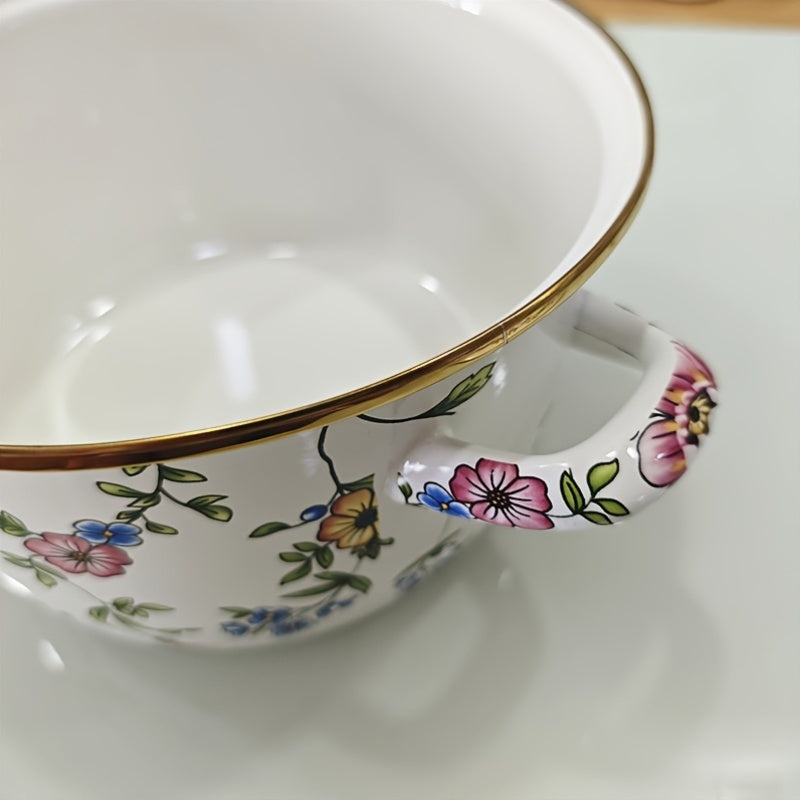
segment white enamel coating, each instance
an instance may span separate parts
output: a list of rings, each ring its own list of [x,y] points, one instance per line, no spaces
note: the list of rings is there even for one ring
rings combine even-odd
[[[0,8],[0,55],[2,255],[0,441],[11,444],[73,443],[168,433],[270,413],[353,389],[442,352],[497,321],[590,252],[631,199],[648,158],[648,115],[630,69],[606,37],[560,2],[489,3],[466,10],[437,2],[38,3],[21,0]],[[105,469],[0,472],[0,551],[3,582],[102,630],[211,648],[266,644],[336,628],[391,603],[481,531],[475,523],[414,508],[420,493],[397,479],[402,460],[423,441],[449,436],[497,451],[515,451],[534,438],[548,409],[555,375],[582,312],[580,298],[558,307],[527,333],[435,385],[328,427],[175,461]]]
[[[630,399],[600,430],[580,443],[562,451],[539,455],[494,450],[447,436],[424,440],[407,455],[400,471],[407,483],[409,496],[421,496],[430,485],[443,499],[438,510],[451,515],[460,495],[451,489],[459,471],[465,471],[468,486],[461,487],[464,496],[488,504],[479,520],[507,527],[571,529],[593,527],[632,514],[659,498],[665,489],[684,475],[688,460],[694,457],[708,420],[701,420],[701,410],[707,418],[716,403],[717,394],[713,376],[696,357],[686,366],[686,350],[670,336],[636,315],[600,297],[582,291],[575,329],[634,358],[645,371]],[[686,406],[673,418],[662,417],[657,410],[668,396],[685,393],[681,373],[694,371],[696,388],[668,405]],[[676,453],[677,444],[672,431],[688,425],[693,400],[698,429],[703,429],[697,441]],[[531,477],[548,496],[540,501],[540,512],[535,498],[519,499],[520,492],[525,492],[524,476]],[[650,425],[660,426],[654,446],[646,433]],[[531,365],[531,384],[537,380],[535,363]],[[658,439],[671,439],[659,448]],[[659,460],[669,462],[669,467],[660,467]],[[642,439],[649,443],[640,451]],[[589,478],[594,467],[594,481]]]
[[[573,10],[554,2],[487,3],[465,11],[446,3],[402,1],[137,3],[113,0],[89,3],[16,1],[0,6],[0,99],[3,155],[0,164],[0,239],[3,243],[0,336],[0,380],[15,391],[0,393],[0,441],[9,444],[64,444],[146,437],[224,424],[291,409],[370,384],[441,353],[495,323],[573,265],[603,235],[627,201],[647,155],[646,116],[631,75],[613,47]]]

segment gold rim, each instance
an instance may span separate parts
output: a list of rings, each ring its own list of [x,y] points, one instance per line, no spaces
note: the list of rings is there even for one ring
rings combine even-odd
[[[626,204],[613,222],[590,250],[549,287],[522,307],[458,346],[402,372],[372,384],[327,400],[265,417],[211,428],[150,438],[71,445],[0,445],[0,469],[25,471],[106,468],[168,460],[233,448],[290,435],[339,421],[401,398],[446,378],[494,351],[526,331],[575,293],[601,265],[627,230],[640,206],[653,167],[654,133],[652,110],[640,77],[624,50],[600,24],[567,2],[561,2],[595,28],[613,47],[628,72],[640,101],[645,121],[645,151],[640,173]]]

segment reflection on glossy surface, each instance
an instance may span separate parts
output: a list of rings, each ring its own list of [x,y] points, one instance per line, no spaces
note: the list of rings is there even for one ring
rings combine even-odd
[[[280,652],[213,655],[113,645],[9,595],[0,597],[0,796],[5,800],[220,800],[349,800],[453,798],[460,800],[629,800],[793,800],[800,795],[799,548],[793,498],[798,480],[796,455],[789,443],[800,401],[796,370],[800,332],[797,314],[799,233],[789,221],[798,203],[800,115],[795,87],[800,59],[798,36],[631,28],[621,31],[649,82],[660,118],[660,161],[645,210],[597,285],[600,290],[705,344],[724,378],[726,399],[696,482],[676,486],[653,513],[602,538],[590,533],[529,537],[515,533],[480,542],[401,603],[362,625]],[[58,676],[44,669],[36,649],[40,640],[52,642],[66,666]],[[553,429],[555,447],[582,421],[579,405],[562,405],[561,431]],[[565,389],[587,388],[585,371]],[[771,145],[743,159],[763,136]],[[770,290],[763,303],[753,300],[762,285]],[[770,414],[763,414],[764,390],[770,397]]]

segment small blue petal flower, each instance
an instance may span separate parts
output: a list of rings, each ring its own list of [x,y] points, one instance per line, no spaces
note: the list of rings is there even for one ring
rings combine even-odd
[[[73,524],[77,535],[93,544],[108,544],[125,547],[138,545],[143,542],[139,534],[142,529],[135,525],[121,522],[113,522],[109,524],[96,520],[81,520]]]
[[[320,607],[316,609],[316,616],[320,618],[326,617],[332,613],[336,609],[337,605],[335,601],[329,601]]]
[[[326,505],[317,504],[319,505],[312,505],[301,512],[300,519],[305,522],[313,521],[319,519],[325,515],[328,509]]]
[[[473,518],[472,514],[464,504],[455,500],[453,496],[442,486],[433,482],[429,482],[425,484],[423,492],[418,493],[417,498],[424,505],[435,510],[443,512],[453,516],[467,518]]]
[[[271,610],[271,622],[279,622],[290,617],[292,612],[290,608],[286,607],[279,607]]]
[[[396,579],[395,584],[396,588],[402,591],[409,591],[414,588],[420,583],[422,576],[418,571],[415,571],[410,573],[403,575]]]
[[[269,628],[273,634],[278,636],[291,634],[304,629],[312,625],[311,621],[303,617],[296,617],[277,622],[273,621]]]
[[[249,628],[246,624],[233,620],[222,622],[221,626],[226,633],[235,636],[240,636],[248,632]]]
[[[433,482],[427,482],[424,487],[424,492],[433,500],[441,505],[448,504],[453,501],[453,497],[445,488],[438,484]]]
[[[355,595],[346,598],[341,600],[336,601],[340,608],[345,608],[351,605],[356,599]]]
[[[249,616],[248,620],[250,624],[258,624],[262,622],[266,619],[269,614],[269,609],[262,607],[260,607],[253,610],[252,614]]]

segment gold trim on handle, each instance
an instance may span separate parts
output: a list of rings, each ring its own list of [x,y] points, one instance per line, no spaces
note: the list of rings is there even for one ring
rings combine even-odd
[[[446,378],[496,350],[531,327],[571,296],[598,269],[629,227],[642,201],[653,163],[654,136],[652,111],[642,82],[625,52],[603,28],[584,13],[576,10],[579,15],[595,27],[617,52],[635,87],[645,119],[645,153],[638,178],[623,209],[593,247],[560,278],[525,305],[458,346],[400,373],[350,392],[306,406],[256,419],[188,432],[141,439],[68,445],[0,445],[0,469],[26,471],[107,468],[169,460],[234,448],[290,435],[336,422],[406,396]]]

